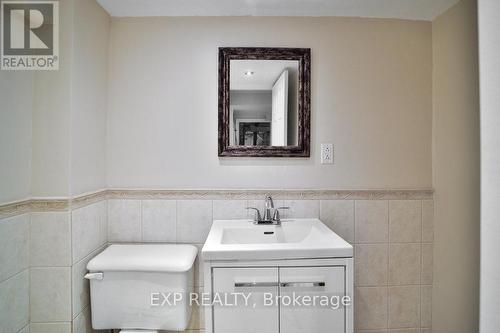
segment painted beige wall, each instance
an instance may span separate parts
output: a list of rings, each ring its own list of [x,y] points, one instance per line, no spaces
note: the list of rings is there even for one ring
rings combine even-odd
[[[63,1],[59,2],[60,28],[59,45],[60,57],[59,71],[38,71],[34,73],[33,132],[32,178],[32,195],[36,196],[59,197],[69,195],[69,185],[70,131],[69,122],[70,118],[71,74],[71,62],[73,42],[73,1]]]
[[[109,63],[109,98],[107,137],[107,184],[112,187],[196,188],[418,188],[432,187],[431,146],[432,97],[432,35],[430,22],[344,18],[218,18],[112,18]],[[261,46],[310,47],[312,51],[312,153],[310,159],[218,159],[217,154],[217,49],[221,46]],[[335,165],[320,165],[319,144],[331,141],[335,147]]]
[[[0,70],[0,161],[0,203],[21,200],[29,197],[31,192],[32,126],[33,90],[33,72],[6,71]]]
[[[500,325],[500,289],[498,285],[500,278],[500,261],[498,257],[500,250],[500,224],[498,223],[500,210],[500,136],[499,132],[500,124],[500,33],[500,23],[498,19],[500,14],[500,2],[496,0],[478,0],[480,79],[481,111],[481,277],[480,288],[481,292],[480,309],[480,333],[496,333]]]
[[[107,54],[110,17],[94,0],[60,1],[60,67],[59,71],[36,72],[34,88],[35,93],[33,119],[33,169],[32,194],[37,197],[61,197],[72,196],[105,188],[105,149],[107,77]]]
[[[76,195],[106,188],[105,171],[105,151],[107,95],[107,68],[110,22],[110,16],[93,0],[75,0],[73,43],[72,68],[71,82],[72,86],[71,103],[71,163],[70,167],[71,173],[70,179],[71,195]]]
[[[470,333],[478,331],[479,267],[479,206],[480,202],[479,185],[479,108],[476,4],[474,0],[463,0],[433,22],[433,61],[434,65],[433,118],[433,180],[435,191],[434,285],[433,292],[433,331],[441,333]]]

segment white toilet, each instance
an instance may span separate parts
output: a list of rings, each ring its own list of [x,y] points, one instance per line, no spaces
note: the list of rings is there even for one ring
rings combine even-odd
[[[144,332],[155,332],[159,330],[186,330],[192,311],[189,302],[189,295],[193,290],[193,266],[197,253],[197,248],[191,245],[142,244],[132,245],[111,245],[88,263],[87,268],[89,272],[85,277],[90,280],[90,286],[92,325],[93,329],[121,329],[121,333]]]

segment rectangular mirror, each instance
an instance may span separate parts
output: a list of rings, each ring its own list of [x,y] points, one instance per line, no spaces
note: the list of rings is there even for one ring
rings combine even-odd
[[[219,156],[304,157],[309,157],[310,97],[310,50],[291,48],[219,48]]]

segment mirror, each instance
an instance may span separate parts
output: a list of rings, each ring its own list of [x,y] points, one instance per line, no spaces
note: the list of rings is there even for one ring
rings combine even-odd
[[[296,146],[298,129],[297,118],[297,105],[298,91],[297,87],[298,75],[298,61],[294,60],[230,60],[230,81],[229,85],[230,93],[230,146]]]
[[[310,49],[270,48],[219,48],[219,156],[262,156],[309,157],[309,126],[310,112],[309,108],[310,92]]]

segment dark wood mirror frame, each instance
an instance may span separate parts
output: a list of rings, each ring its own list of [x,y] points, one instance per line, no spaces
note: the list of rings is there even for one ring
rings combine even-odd
[[[218,110],[218,155],[224,157],[310,157],[310,116],[311,112],[310,107],[310,48],[270,48],[238,47],[221,47],[219,50],[219,78],[218,97],[219,101]],[[230,114],[230,99],[229,101],[230,89],[229,85],[230,79],[230,60],[298,60],[298,146],[229,146],[229,136],[230,128],[229,124]]]

